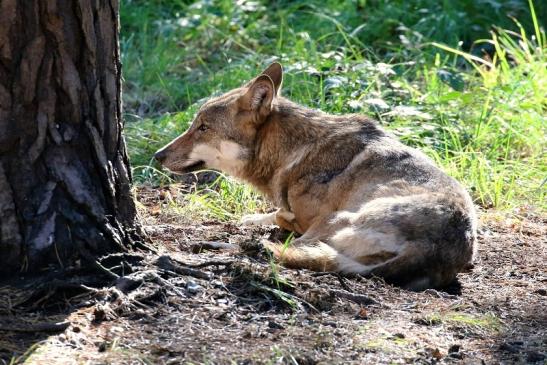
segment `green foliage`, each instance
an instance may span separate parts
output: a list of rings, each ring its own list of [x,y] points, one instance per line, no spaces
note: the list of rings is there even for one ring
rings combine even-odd
[[[170,177],[154,166],[154,161],[153,156],[155,152],[168,142],[185,131],[188,127],[196,108],[191,106],[184,111],[176,113],[164,113],[156,117],[140,117],[134,114],[126,114],[125,136],[131,156],[131,160],[133,171],[138,182],[149,181],[157,181],[163,183],[171,181]]]
[[[212,218],[223,221],[234,220],[238,220],[245,214],[250,212],[265,211],[267,204],[259,194],[247,185],[239,183],[224,175],[220,175],[213,183],[202,186],[195,187],[187,194],[180,195],[179,199],[171,202],[170,208],[172,211],[185,216],[200,219],[208,219]]]
[[[547,44],[542,22],[547,7],[540,1],[535,10],[525,1],[464,0],[455,2],[426,0],[290,1],[267,2],[240,0],[164,1],[124,0],[122,4],[122,54],[124,66],[127,139],[136,179],[164,183],[170,180],[151,162],[153,152],[185,129],[205,97],[222,93],[247,81],[273,60],[280,60],[286,68],[283,94],[300,103],[332,113],[358,112],[375,118],[407,143],[421,148],[470,189],[476,202],[484,206],[505,209],[525,205],[546,209],[544,180],[547,173],[547,160],[545,152],[545,125],[547,85]],[[227,209],[213,214],[226,220],[258,208],[249,202],[257,195],[226,178],[224,185],[191,195],[206,209]],[[233,203],[244,196],[245,202],[239,205]]]

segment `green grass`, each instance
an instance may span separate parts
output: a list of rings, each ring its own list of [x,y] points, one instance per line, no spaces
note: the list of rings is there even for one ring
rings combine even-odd
[[[396,1],[279,1],[272,5],[265,1],[146,1],[124,0],[121,11],[122,33],[121,41],[125,83],[126,133],[135,179],[140,183],[167,184],[172,180],[152,162],[153,152],[186,129],[198,107],[206,97],[224,92],[251,78],[271,61],[280,60],[285,68],[284,95],[300,103],[332,113],[358,112],[373,117],[408,144],[422,149],[470,190],[476,203],[484,207],[509,210],[517,207],[545,211],[547,160],[545,137],[547,106],[547,47],[543,23],[547,6],[541,2],[535,4],[535,12],[528,1],[479,1],[465,0],[454,2],[426,0]],[[197,189],[179,204],[210,217],[227,220],[263,207],[255,192],[224,177],[222,183]]]
[[[172,216],[183,216],[191,219],[206,220],[210,218],[226,221],[238,221],[242,216],[251,212],[265,212],[268,207],[267,201],[249,186],[236,182],[232,179],[220,173],[220,176],[212,183],[199,186],[193,186],[187,194],[179,194],[176,199],[169,199],[167,203],[163,208],[163,213]],[[160,175],[160,179],[166,176]]]
[[[427,323],[430,325],[440,325],[442,324],[452,326],[462,327],[472,329],[477,329],[492,332],[499,332],[502,328],[502,323],[498,317],[491,313],[483,314],[473,314],[462,312],[451,311],[444,313],[435,313],[421,319],[422,323]]]

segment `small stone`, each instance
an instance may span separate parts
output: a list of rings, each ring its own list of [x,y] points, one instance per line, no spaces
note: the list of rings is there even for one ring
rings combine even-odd
[[[186,286],[186,288],[189,293],[194,294],[200,291],[202,288],[201,286],[197,284],[193,281],[189,281]]]
[[[139,316],[145,316],[146,314],[145,310],[141,308],[140,308],[136,310],[135,309],[134,313]]]
[[[76,326],[75,326],[72,328],[73,332],[78,333],[81,331],[80,327]]]

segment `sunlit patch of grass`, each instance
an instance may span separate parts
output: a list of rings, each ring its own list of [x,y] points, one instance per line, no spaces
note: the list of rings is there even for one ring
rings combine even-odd
[[[499,318],[490,313],[484,314],[473,314],[462,312],[450,311],[452,312],[440,313],[434,313],[419,319],[418,322],[422,324],[431,325],[445,325],[475,329],[493,332],[499,332],[503,326]]]
[[[402,350],[409,355],[415,355],[414,341],[407,339],[403,334],[394,334],[383,331],[376,330],[374,334],[371,333],[372,337],[367,338],[363,340],[356,341],[356,347],[367,351],[382,352],[388,354],[401,353]]]
[[[496,316],[492,314],[478,315],[474,315],[466,313],[460,312],[451,312],[446,314],[442,317],[444,322],[451,324],[473,327],[496,332],[501,330],[502,325],[500,321]]]
[[[409,342],[404,336],[398,335],[384,334],[379,337],[375,339],[369,340],[371,341],[367,343],[367,347],[379,347],[384,343],[388,340],[390,344],[394,344],[400,346],[405,346],[409,344]]]
[[[171,199],[164,208],[167,214],[176,214],[184,217],[188,219],[201,220],[207,220],[214,219],[222,221],[238,221],[243,215],[267,210],[268,206],[263,197],[248,185],[239,182],[227,176],[220,174],[218,178],[212,183],[201,186],[193,186],[188,193],[178,195],[175,199]]]

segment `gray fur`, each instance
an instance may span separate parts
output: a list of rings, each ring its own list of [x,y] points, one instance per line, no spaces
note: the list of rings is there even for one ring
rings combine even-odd
[[[401,143],[373,121],[361,115],[331,115],[296,104],[279,95],[282,78],[281,65],[273,64],[261,75],[241,88],[233,90],[204,104],[190,130],[160,151],[165,166],[184,173],[184,161],[190,156],[195,145],[206,145],[213,149],[229,141],[232,149],[238,146],[237,161],[229,162],[237,177],[251,183],[265,194],[280,209],[275,216],[268,215],[282,227],[302,234],[289,250],[281,250],[278,244],[268,244],[282,263],[290,267],[340,271],[382,276],[388,281],[412,289],[447,285],[472,261],[476,242],[476,218],[471,198],[459,183],[447,175],[422,153]],[[211,129],[204,134],[196,130],[204,123]]]

